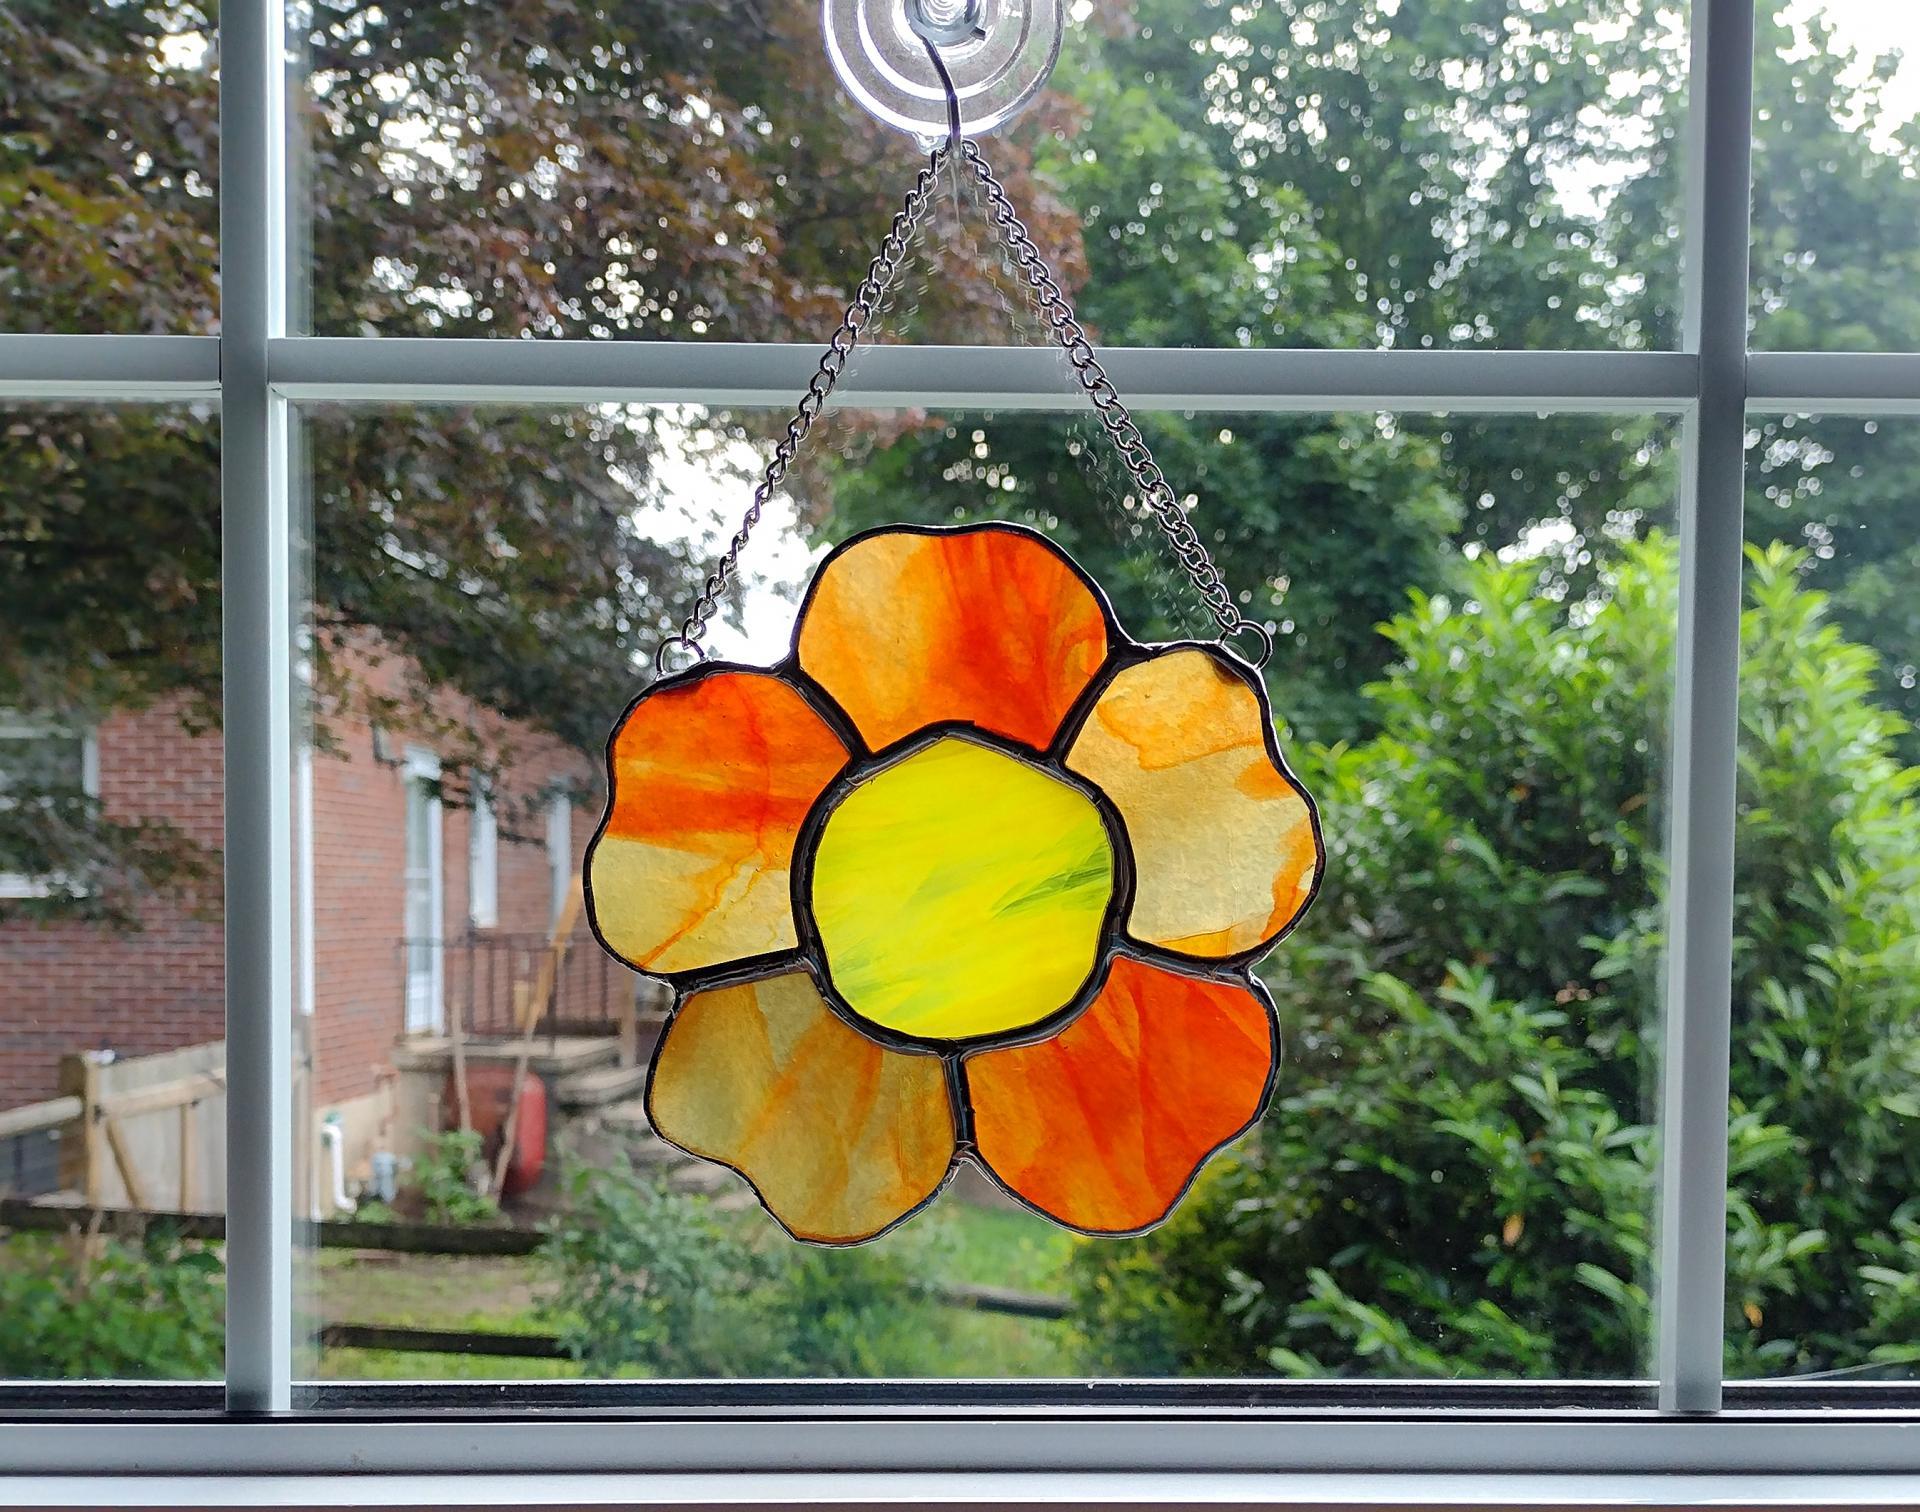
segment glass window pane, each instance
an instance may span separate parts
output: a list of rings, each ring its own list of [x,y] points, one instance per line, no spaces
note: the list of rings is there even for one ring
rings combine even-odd
[[[0,1378],[218,1379],[222,1366],[224,1292],[219,1244],[181,1237],[181,1214],[220,1214],[225,1194],[218,420],[210,407],[60,407],[0,405],[0,984]],[[107,1209],[96,1236],[86,1209]]]
[[[188,0],[29,0],[8,7],[0,90],[0,332],[101,333],[204,333],[217,328],[217,87],[213,6]]]
[[[60,724],[18,717],[0,717],[0,802],[10,790],[44,791],[51,785],[62,785],[85,791],[88,785],[87,768],[88,737]]]
[[[1050,94],[985,147],[1105,341],[1205,346],[1661,348],[1675,345],[1680,136],[1687,86],[1686,4],[1633,0],[1550,8],[1515,0],[1329,0],[1306,9],[1138,0],[1124,9],[1076,4]],[[384,6],[330,2],[293,7],[294,34],[305,47],[314,331],[749,340],[824,337],[913,176],[917,148],[853,106],[827,64],[816,7],[789,0],[744,23],[733,7]],[[1003,341],[1022,287],[995,269],[989,223],[948,184],[927,249],[896,292],[902,327],[924,340]]]
[[[1756,47],[1753,249],[1751,254],[1753,346],[1766,350],[1880,351],[1920,349],[1920,150],[1913,121],[1920,104],[1920,10],[1875,0],[1800,0],[1758,7]]]
[[[368,1215],[487,1227],[496,1256],[368,1255],[330,1246],[303,1256],[304,1372],[315,1378],[636,1375],[1627,1377],[1644,1374],[1666,747],[1673,650],[1675,422],[1658,416],[1150,415],[1145,421],[1167,473],[1198,493],[1197,524],[1279,646],[1266,678],[1293,760],[1324,807],[1329,880],[1307,920],[1266,962],[1286,1045],[1273,1109],[1159,1229],[1137,1239],[1078,1239],[1018,1205],[970,1163],[930,1208],[872,1244],[837,1252],[795,1245],[726,1168],[687,1158],[651,1128],[641,1090],[669,997],[599,952],[570,900],[550,934],[543,803],[567,791],[573,868],[601,812],[604,741],[726,530],[776,416],[670,408],[545,411],[311,407],[302,413],[313,470],[310,577],[316,657],[314,1118],[345,1127],[342,1197]],[[876,522],[1003,518],[1043,528],[1111,589],[1121,622],[1146,637],[1203,631],[1193,597],[1132,505],[1091,415],[845,412],[827,417],[793,495],[769,511],[711,645],[718,655],[763,666],[786,652],[800,589],[825,545]],[[375,708],[393,744],[429,743],[441,761],[449,869],[465,862],[471,793],[483,776],[497,812],[499,930],[467,931],[461,881],[446,879],[443,1028],[404,1036],[402,787],[372,731]],[[541,1125],[496,1216],[468,1176],[496,1154],[523,1042],[540,1089],[518,1130]],[[467,1069],[471,1143],[427,1131],[461,1126],[456,1044]]]
[[[1731,1375],[1911,1379],[1920,1295],[1920,1104],[1914,1097],[1920,1062],[1920,811],[1916,811],[1920,569],[1910,477],[1920,455],[1920,420],[1790,416],[1755,418],[1749,436],[1748,561],[1741,689],[1742,750],[1737,869],[1727,1364]]]

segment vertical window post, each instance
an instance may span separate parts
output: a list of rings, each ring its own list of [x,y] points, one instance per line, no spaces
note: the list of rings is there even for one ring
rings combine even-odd
[[[269,387],[268,347],[285,329],[284,55],[282,0],[235,0],[221,9],[222,542],[225,807],[225,958],[228,1132],[226,1402],[234,1412],[282,1411],[290,1406],[292,1319],[292,1006],[293,982],[291,605],[287,405]]]
[[[1673,737],[1673,772],[1656,1295],[1656,1370],[1662,1411],[1713,1412],[1722,1405],[1733,876],[1742,564],[1754,0],[1694,0],[1692,86],[1687,158],[1686,349],[1698,355],[1699,400],[1687,422],[1681,493],[1681,572]]]

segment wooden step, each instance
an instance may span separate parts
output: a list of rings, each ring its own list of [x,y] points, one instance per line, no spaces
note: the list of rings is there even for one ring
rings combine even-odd
[[[625,1147],[628,1155],[636,1168],[656,1171],[674,1168],[689,1162],[691,1158],[684,1151],[649,1133],[630,1140]]]
[[[560,1078],[554,1085],[554,1097],[561,1107],[574,1110],[602,1108],[634,1098],[644,1087],[647,1076],[647,1065],[621,1066],[614,1062]]]
[[[612,1036],[561,1036],[556,1040],[537,1036],[528,1066],[549,1081],[613,1064],[618,1060],[619,1046]],[[452,1064],[451,1040],[443,1036],[412,1036],[397,1042],[392,1059],[396,1069],[434,1071]],[[525,1042],[517,1038],[500,1040],[467,1039],[464,1049],[469,1064],[515,1062]]]
[[[613,1132],[625,1135],[639,1134],[650,1135],[652,1128],[642,1097],[635,1096],[597,1109],[595,1115],[600,1124]]]
[[[723,1166],[703,1160],[690,1160],[683,1156],[684,1164],[671,1172],[666,1180],[669,1188],[680,1193],[709,1195],[737,1190],[739,1179],[734,1172]]]

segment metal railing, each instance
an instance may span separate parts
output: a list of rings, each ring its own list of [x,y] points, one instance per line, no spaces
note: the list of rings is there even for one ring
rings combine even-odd
[[[532,932],[474,931],[459,937],[402,937],[395,942],[401,1026],[408,1027],[419,1018],[408,1013],[421,973],[431,973],[444,1014],[434,1013],[435,1021],[456,1018],[465,1034],[475,1038],[506,1038],[526,1034],[528,1012],[537,1014],[535,1034],[552,1040],[563,1034],[590,1035],[617,1033],[623,1009],[633,1005],[639,979],[629,969],[612,960],[583,928],[570,936],[556,963],[550,937]],[[537,1005],[529,1002],[547,980],[552,985]]]

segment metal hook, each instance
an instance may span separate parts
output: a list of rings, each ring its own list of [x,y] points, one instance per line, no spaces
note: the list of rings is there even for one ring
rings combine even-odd
[[[962,143],[962,124],[959,98],[950,72],[935,42],[923,34],[917,32],[944,89],[948,116],[948,129],[947,151],[958,151]]]

